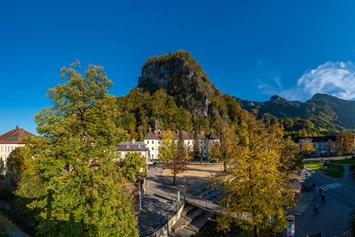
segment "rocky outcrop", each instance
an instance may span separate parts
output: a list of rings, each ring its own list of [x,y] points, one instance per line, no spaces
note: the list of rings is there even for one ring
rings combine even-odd
[[[207,116],[212,114],[216,115],[219,112],[210,105],[221,93],[216,89],[200,66],[191,56],[188,52],[180,50],[179,51],[156,57],[149,58],[142,68],[142,75],[139,79],[138,87],[142,88],[152,93],[161,88],[165,89],[169,95],[173,96],[178,106],[182,106],[197,115]]]

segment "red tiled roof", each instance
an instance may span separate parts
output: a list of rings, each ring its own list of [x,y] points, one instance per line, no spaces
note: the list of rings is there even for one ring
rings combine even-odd
[[[149,131],[146,135],[144,139],[157,139],[156,135],[150,130]]]
[[[35,136],[35,135],[21,128],[17,128],[19,127],[17,125],[16,128],[11,130],[8,132],[0,136],[0,144],[24,144],[22,140],[23,137],[28,136]]]
[[[218,140],[218,137],[214,131],[213,130],[209,136],[209,140]]]

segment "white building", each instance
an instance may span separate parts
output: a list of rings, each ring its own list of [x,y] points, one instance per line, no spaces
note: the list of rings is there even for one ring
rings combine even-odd
[[[124,142],[119,144],[118,147],[118,151],[120,155],[120,159],[125,159],[126,155],[130,152],[134,152],[139,154],[145,157],[146,159],[146,163],[148,163],[149,151],[145,143],[141,142],[137,142],[134,140],[131,142]]]
[[[150,159],[150,160],[157,159],[158,159],[159,152],[159,148],[162,142],[163,136],[163,132],[159,130],[160,131],[153,132],[149,130],[144,139],[144,143],[146,144],[149,151]],[[198,132],[197,137],[199,144],[202,157],[205,158],[208,156],[208,150],[209,144],[220,141],[216,134],[212,131],[212,133],[206,136],[204,132]],[[182,131],[183,138],[185,147],[190,147],[191,151],[192,150],[194,145],[195,139],[194,140],[195,134],[192,132]],[[171,131],[170,133],[172,134],[175,142],[179,141],[179,132],[177,131]]]
[[[311,142],[315,150],[312,155],[318,157],[322,156],[326,156],[341,155],[341,152],[339,152],[335,151],[335,146],[336,136],[318,136],[316,137],[305,137],[297,138],[293,141],[298,145],[300,150],[302,148],[302,144],[307,141]]]
[[[23,137],[28,136],[36,136],[31,133],[21,128],[17,128],[19,127],[17,125],[16,128],[11,130],[8,132],[0,136],[0,157],[5,163],[6,165],[6,160],[11,152],[12,151],[17,147],[21,147],[25,146],[24,142],[22,141]]]

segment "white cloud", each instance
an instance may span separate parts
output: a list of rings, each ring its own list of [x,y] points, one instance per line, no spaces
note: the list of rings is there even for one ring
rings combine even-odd
[[[289,100],[299,100],[304,101],[310,99],[315,93],[324,93],[332,95],[342,99],[353,100],[355,99],[355,65],[351,62],[327,62],[314,69],[307,71],[299,78],[295,87],[287,89],[283,89],[279,78],[275,79],[276,86],[274,86],[268,81],[260,82],[258,87],[262,93],[278,95]]]

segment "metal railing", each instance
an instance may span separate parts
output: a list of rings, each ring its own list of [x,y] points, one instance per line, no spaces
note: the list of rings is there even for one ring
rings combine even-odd
[[[149,236],[156,232],[166,224],[178,211],[183,205],[184,203],[184,201],[180,200],[182,201],[176,201],[171,205],[163,210],[160,215],[159,221],[152,225],[152,227],[144,231],[140,231],[139,236],[142,237]]]

